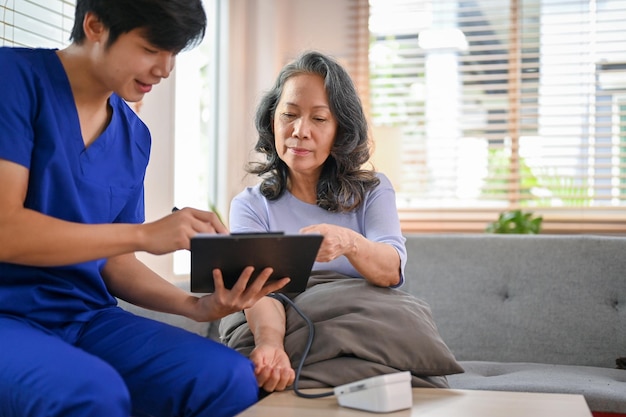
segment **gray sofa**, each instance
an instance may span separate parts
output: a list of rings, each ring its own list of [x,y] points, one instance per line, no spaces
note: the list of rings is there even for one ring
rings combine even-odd
[[[456,235],[431,235],[407,234],[408,260],[404,290],[427,302],[430,306],[441,336],[465,370],[463,374],[448,375],[450,388],[582,394],[593,412],[626,414],[626,370],[617,368],[616,359],[626,356],[626,238],[597,236],[460,234]],[[122,304],[131,310],[182,326],[209,337],[216,337],[216,323],[202,324],[173,316],[150,312]]]
[[[617,368],[616,359],[626,356],[626,238],[592,236],[522,235],[415,235],[407,236],[408,261],[406,290],[429,303],[441,335],[464,368],[466,373],[447,376],[451,388],[583,394],[592,412],[626,413],[626,370]]]

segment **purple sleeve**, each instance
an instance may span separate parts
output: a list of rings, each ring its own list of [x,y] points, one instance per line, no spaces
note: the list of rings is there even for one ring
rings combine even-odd
[[[267,216],[264,215],[267,211],[262,197],[257,196],[253,187],[247,187],[231,201],[229,216],[229,228],[232,233],[261,232],[270,232],[270,227],[268,223]]]
[[[402,233],[396,203],[395,192],[391,183],[384,174],[377,173],[381,181],[378,187],[371,192],[366,199],[364,210],[363,228],[365,237],[372,241],[386,243],[394,247],[398,252],[400,259],[400,265],[401,279],[399,284],[394,287],[400,287],[404,282],[404,272],[407,258],[407,254],[405,244],[405,238]]]

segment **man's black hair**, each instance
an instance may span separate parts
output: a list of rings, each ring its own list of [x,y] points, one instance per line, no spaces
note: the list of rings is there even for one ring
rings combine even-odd
[[[88,12],[94,13],[109,30],[109,35],[107,47],[113,44],[120,35],[139,28],[145,31],[145,35],[148,42],[160,49],[177,53],[185,49],[195,46],[202,41],[206,29],[207,19],[201,0],[77,0],[74,25],[72,30],[70,39],[79,45],[85,41],[85,34],[83,28],[83,21]]]

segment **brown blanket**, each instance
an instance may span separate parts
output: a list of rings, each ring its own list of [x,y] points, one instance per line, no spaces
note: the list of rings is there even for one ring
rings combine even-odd
[[[429,306],[424,302],[401,290],[371,286],[362,279],[346,277],[332,272],[315,272],[309,281],[308,288],[305,292],[294,297],[293,302],[314,323],[315,333],[312,346],[303,366],[298,387],[303,388],[332,387],[373,376],[402,371],[409,371],[413,374],[412,383],[413,387],[448,387],[446,375],[464,372],[441,338],[433,320]],[[221,319],[220,332],[222,342],[248,356],[254,347],[254,340],[242,312]],[[286,305],[287,329],[285,339],[285,347],[293,367],[297,369],[309,335],[307,324],[292,306]]]

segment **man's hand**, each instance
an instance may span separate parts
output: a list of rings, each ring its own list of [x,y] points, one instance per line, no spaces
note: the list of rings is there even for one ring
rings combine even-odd
[[[267,281],[273,272],[273,268],[266,268],[257,276],[253,282],[248,285],[254,269],[250,266],[245,268],[237,281],[230,291],[225,288],[221,271],[218,269],[213,270],[213,274],[215,290],[213,293],[194,299],[196,300],[191,317],[198,321],[212,321],[238,311],[242,311],[253,306],[258,300],[270,294],[279,290],[289,283],[290,279],[286,277],[268,283]]]
[[[159,220],[141,225],[143,246],[147,252],[158,255],[168,253],[182,249],[190,249],[190,241],[192,237],[199,233],[220,234],[228,234],[228,230],[220,220],[217,213],[189,208],[183,208]]]

